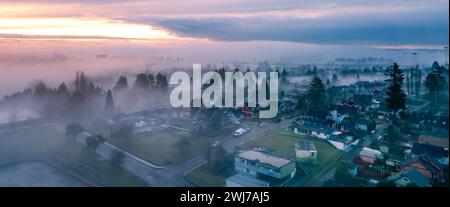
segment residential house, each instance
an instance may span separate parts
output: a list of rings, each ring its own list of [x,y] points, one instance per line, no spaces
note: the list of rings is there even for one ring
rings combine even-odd
[[[346,114],[340,114],[337,110],[333,110],[331,111],[330,111],[328,116],[325,118],[330,121],[331,121],[331,128],[338,130],[341,130],[343,127],[342,122],[350,115]]]
[[[344,133],[339,131],[335,131],[329,135],[327,141],[331,144],[337,149],[344,151],[348,151],[360,141],[358,139],[354,140],[352,136],[345,135]]]
[[[317,164],[317,150],[313,142],[305,140],[306,141],[298,141],[295,145],[296,159],[301,163],[306,163]]]
[[[428,131],[419,135],[418,140],[418,142],[425,144],[427,144],[440,147],[447,148],[449,147],[449,134],[447,130],[437,130],[433,131]]]
[[[332,105],[328,106],[330,112],[331,111],[336,110],[338,114],[344,115],[346,114],[350,116],[355,115],[357,113],[357,109],[356,111],[355,108],[349,105],[343,104],[335,104],[337,105]]]
[[[374,99],[373,95],[370,95],[367,94],[363,95],[353,95],[353,97],[349,100],[343,103],[343,104],[351,107],[359,111],[366,111],[374,109],[376,109],[380,106],[380,102]]]
[[[296,169],[296,165],[294,161],[288,159],[277,157],[260,152],[252,150],[246,150],[238,153],[235,157],[235,171],[247,175],[257,178],[269,177],[273,179],[287,179],[291,178],[295,175]]]
[[[323,124],[307,122],[304,122],[300,121],[300,123],[296,123],[292,125],[293,131],[295,133],[300,134],[313,136],[322,139],[327,139],[330,134],[334,131],[333,129]]]
[[[312,123],[325,124],[327,123],[327,117],[329,113],[327,110],[315,110],[317,111],[312,111],[305,114],[306,115],[301,116],[302,120],[303,118],[304,120]]]
[[[423,174],[418,170],[415,168],[409,168],[409,169],[397,173],[387,178],[388,181],[391,181],[395,183],[397,187],[417,186],[418,187],[431,187],[431,185],[429,179]]]
[[[384,157],[382,153],[380,151],[373,149],[365,147],[363,147],[359,154],[360,159],[365,162],[370,164],[374,164],[377,159],[383,159]]]
[[[440,164],[448,166],[449,153],[448,148],[445,148],[437,146],[426,144],[418,143],[414,143],[411,150],[411,157],[418,157],[424,155],[428,155],[433,158],[437,160]]]
[[[411,168],[415,168],[419,171],[429,179],[434,182],[443,182],[444,180],[444,174],[445,166],[444,166],[430,156],[428,155],[423,155],[421,156],[412,158],[407,160],[400,164],[399,170],[404,171]]]

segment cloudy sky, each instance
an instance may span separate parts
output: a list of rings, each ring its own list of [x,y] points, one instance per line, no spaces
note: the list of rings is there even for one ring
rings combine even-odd
[[[299,43],[326,45],[419,46],[439,46],[448,44],[448,6],[449,0],[413,0],[409,1],[397,0],[356,0],[340,1],[318,0],[215,0],[192,0],[188,1],[172,0],[153,0],[149,1],[139,0],[124,1],[114,0],[69,0],[64,2],[55,0],[21,0],[9,1],[0,1],[0,38],[36,38],[47,39],[51,38],[74,39],[124,39],[173,41],[198,39],[216,41],[283,41]]]
[[[22,81],[22,85],[34,78],[42,79],[55,76],[72,76],[75,70],[83,69],[91,73],[108,70],[126,70],[130,67],[143,69],[151,61],[115,62],[102,63],[94,58],[99,54],[105,54],[122,58],[132,56],[159,57],[181,57],[186,65],[197,63],[216,63],[221,61],[252,62],[267,60],[296,60],[301,63],[315,63],[333,60],[337,57],[356,57],[371,56],[393,58],[400,57],[409,60],[405,53],[395,53],[384,49],[413,48],[436,48],[441,49],[448,44],[449,30],[449,0],[349,0],[345,1],[317,0],[133,0],[126,1],[118,0],[0,0],[0,86],[4,88],[19,82],[18,78],[23,76],[25,69],[30,76]],[[418,58],[426,64],[437,58],[444,59],[442,53],[425,54],[421,53]],[[10,78],[14,73],[17,78]],[[159,63],[160,67],[168,67]]]

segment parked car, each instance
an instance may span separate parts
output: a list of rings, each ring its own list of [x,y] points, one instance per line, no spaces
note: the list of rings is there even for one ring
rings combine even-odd
[[[243,128],[240,128],[236,130],[234,134],[235,138],[236,137],[240,136],[247,132],[247,130]]]

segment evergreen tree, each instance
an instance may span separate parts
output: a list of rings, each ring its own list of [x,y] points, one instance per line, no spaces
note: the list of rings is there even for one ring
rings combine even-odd
[[[67,96],[69,95],[69,91],[65,83],[64,82],[60,84],[57,89],[57,94],[60,96]]]
[[[432,106],[435,106],[438,93],[444,91],[447,84],[447,82],[444,76],[442,75],[443,67],[441,66],[435,61],[432,66],[432,72],[427,74],[425,81],[425,87],[428,89],[430,97],[430,101],[432,104]]]
[[[111,112],[113,109],[114,108],[114,104],[111,90],[108,90],[105,103],[105,107],[106,111]]]
[[[167,77],[163,75],[160,73],[159,72],[156,76],[156,85],[158,88],[165,89],[169,86],[168,85]]]
[[[394,65],[389,68],[388,69],[385,74],[385,75],[390,77],[390,78],[386,80],[390,84],[387,90],[387,98],[385,99],[388,109],[389,109],[396,112],[397,111],[401,109],[405,109],[406,107],[406,95],[403,91],[402,89],[402,85],[404,80],[404,76],[403,72],[395,62]]]
[[[422,72],[418,67],[417,65],[415,68],[415,87],[414,85],[415,91],[415,96],[417,100],[420,98],[420,94],[422,82]]]
[[[155,84],[155,77],[153,76],[154,75],[149,73],[148,76],[148,87],[152,88]]]
[[[325,87],[320,78],[316,76],[314,76],[310,85],[310,87],[307,94],[308,98],[308,102],[309,108],[313,107],[315,108],[319,108],[325,105],[326,96],[326,92]]]
[[[33,85],[33,93],[38,97],[43,97],[49,94],[50,90],[47,86],[44,81],[40,80],[37,80]]]
[[[77,71],[74,83],[76,91],[78,91],[82,94],[86,94],[88,89],[88,79],[86,75],[85,75],[83,71]]]
[[[144,73],[139,73],[138,75],[137,73],[136,79],[134,83],[134,87],[140,89],[145,89],[149,88],[149,81],[147,75]]]
[[[114,90],[120,90],[127,89],[128,87],[128,82],[126,76],[120,76],[116,83],[114,87]]]
[[[87,94],[91,96],[95,95],[96,91],[96,88],[93,82],[89,82],[89,84],[87,90]]]

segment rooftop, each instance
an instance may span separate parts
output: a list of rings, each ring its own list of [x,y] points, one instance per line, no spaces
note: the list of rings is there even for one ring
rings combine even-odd
[[[251,160],[255,161],[272,166],[278,168],[282,167],[292,162],[291,160],[286,159],[273,156],[261,153],[261,152],[254,151],[252,150],[248,150],[250,151],[245,151],[240,153],[238,156],[239,157],[247,160]]]
[[[449,156],[449,152],[448,149],[442,147],[419,143],[414,143],[411,152],[412,154],[419,155],[427,154],[433,157],[438,158],[447,157]]]
[[[367,107],[371,105],[372,103],[373,95],[359,94],[357,95],[353,95],[352,101],[361,106]]]
[[[316,131],[317,132],[321,132],[325,134],[329,134],[335,131],[331,128],[323,124],[316,123],[312,122],[306,122],[302,124],[295,123],[293,126],[294,128],[298,128],[306,130]]]
[[[426,177],[420,172],[415,168],[409,168],[409,169],[398,173],[389,177],[388,180],[396,180],[403,177],[407,177],[408,178],[419,187],[430,187],[429,181],[427,177]]]
[[[315,152],[316,148],[313,142],[311,141],[306,140],[304,141],[298,141],[295,146],[296,148],[296,150],[314,150]]]
[[[369,157],[373,158],[382,157],[382,153],[380,151],[373,149],[365,147],[360,151],[359,155],[362,156]]]

